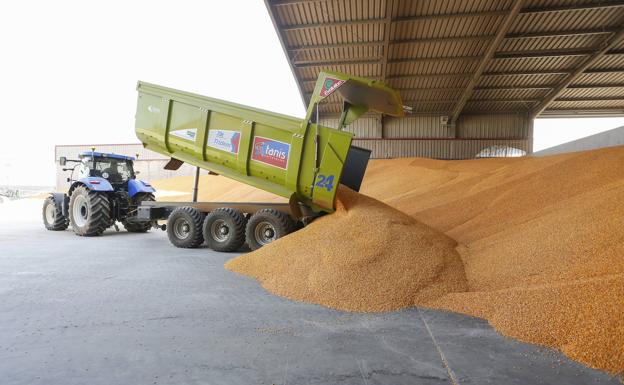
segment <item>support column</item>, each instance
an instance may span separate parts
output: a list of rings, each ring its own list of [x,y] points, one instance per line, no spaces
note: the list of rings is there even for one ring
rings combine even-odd
[[[200,168],[198,167],[196,167],[196,169],[194,179],[194,183],[192,197],[192,202],[197,202],[198,192],[198,188],[200,172]]]

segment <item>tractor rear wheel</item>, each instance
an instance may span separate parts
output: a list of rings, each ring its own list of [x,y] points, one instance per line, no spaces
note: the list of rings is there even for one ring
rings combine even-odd
[[[282,237],[287,235],[296,229],[296,223],[290,216],[283,212],[272,209],[262,209],[252,215],[247,224],[246,229],[246,241],[251,250],[255,250]]]
[[[111,211],[109,199],[106,193],[88,190],[86,186],[79,186],[71,194],[69,205],[70,222],[74,233],[80,236],[97,236],[102,234],[111,224]]]
[[[167,234],[170,241],[174,246],[182,248],[197,248],[203,243],[202,226],[204,218],[204,214],[198,210],[192,207],[185,206],[176,208],[169,216],[167,223]]]
[[[226,252],[235,251],[242,247],[245,242],[245,236],[246,218],[238,211],[228,207],[222,207],[214,210],[207,215],[203,224],[203,236],[208,246],[215,251]]]
[[[140,233],[144,233],[148,231],[152,226],[152,221],[132,221],[133,217],[123,219],[122,223],[125,229],[129,232]],[[132,199],[131,206],[138,207],[142,202],[149,201],[155,201],[154,195],[150,193],[137,193]],[[136,213],[133,215],[136,216]]]
[[[63,215],[62,211],[56,204],[53,197],[50,196],[45,199],[42,212],[43,220],[46,229],[53,231],[59,231],[66,230],[69,225],[69,219]]]

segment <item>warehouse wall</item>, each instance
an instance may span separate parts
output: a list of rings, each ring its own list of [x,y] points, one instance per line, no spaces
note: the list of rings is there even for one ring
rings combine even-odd
[[[443,159],[465,159],[472,158],[483,149],[494,145],[514,147],[531,154],[532,150],[533,122],[526,114],[497,114],[493,115],[462,115],[455,126],[444,124],[440,116],[408,116],[403,118],[381,117],[374,115],[368,115],[352,123],[346,130],[355,134],[355,145],[372,150],[372,158],[411,157],[429,157]],[[331,127],[337,127],[338,117],[321,117],[321,124]]]
[[[135,164],[135,170],[140,171],[138,178],[146,181],[150,181],[178,176],[189,175],[194,175],[195,167],[185,164],[176,171],[171,171],[163,169],[169,158],[162,155],[146,149],[140,144],[105,144],[103,145],[94,145],[97,152],[114,153],[122,155],[135,156],[139,153],[139,157]],[[58,161],[61,156],[65,156],[69,159],[78,159],[79,154],[86,151],[91,151],[91,145],[56,145],[55,150],[56,176],[56,188],[60,191],[67,189],[70,186],[66,179],[70,176],[71,171],[63,171]]]

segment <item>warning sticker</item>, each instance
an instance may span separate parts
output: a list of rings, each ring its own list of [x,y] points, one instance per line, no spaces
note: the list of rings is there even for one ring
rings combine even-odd
[[[328,77],[327,77],[324,82],[319,94],[323,98],[328,96],[331,94],[343,84],[345,83],[345,81]]]
[[[287,169],[290,148],[290,144],[262,137],[256,136],[253,143],[253,151],[251,159],[259,162],[283,169]]]
[[[224,151],[229,152],[233,154],[238,154],[239,150],[240,136],[240,131],[220,130],[213,129],[209,131],[207,143],[208,146]]]

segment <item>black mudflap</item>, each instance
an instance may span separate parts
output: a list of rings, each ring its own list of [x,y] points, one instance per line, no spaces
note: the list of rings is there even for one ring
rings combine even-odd
[[[340,182],[353,190],[358,191],[360,190],[361,185],[371,154],[371,150],[366,149],[354,146],[351,146],[348,152],[341,180]]]

